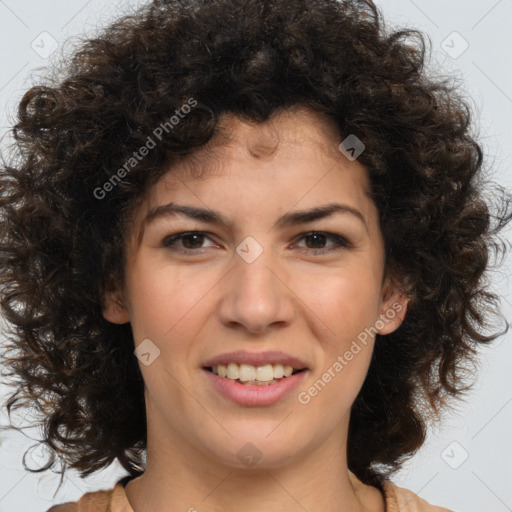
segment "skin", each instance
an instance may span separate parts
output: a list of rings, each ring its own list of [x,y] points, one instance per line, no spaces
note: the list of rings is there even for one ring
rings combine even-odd
[[[408,304],[395,281],[384,273],[384,247],[377,208],[370,198],[367,170],[357,161],[350,161],[337,149],[341,139],[334,124],[307,108],[297,108],[278,114],[266,123],[252,125],[228,114],[221,119],[222,132],[193,157],[179,162],[153,186],[135,211],[127,243],[124,287],[105,296],[104,318],[115,323],[131,322],[136,346],[149,338],[161,353],[150,365],[139,364],[144,379],[148,433],[146,472],[126,486],[127,497],[134,510],[253,512],[294,511],[385,511],[384,499],[379,490],[356,481],[348,472],[346,450],[350,409],[367,375],[374,343],[372,335],[358,353],[308,404],[300,404],[296,395],[312,386],[333,363],[350,348],[357,336],[393,308],[402,310],[377,330],[386,335],[401,325]],[[275,404],[263,407],[239,406],[215,392],[202,370],[203,362],[219,354],[242,349],[253,351],[279,350],[303,359],[309,371],[299,389]],[[226,227],[180,216],[166,216],[142,223],[149,210],[171,202],[216,210],[230,221]],[[340,212],[316,221],[279,228],[277,218],[288,212],[341,202],[360,212],[364,222],[355,215]],[[254,238],[264,250],[254,262],[248,264],[235,250],[248,235]],[[236,453],[249,441],[261,452],[261,459],[252,467],[245,466]],[[317,251],[337,247],[333,239],[304,236],[313,231],[335,233],[351,244],[322,254]],[[193,231],[208,232],[204,237],[177,240],[170,246],[164,243],[171,235]]]

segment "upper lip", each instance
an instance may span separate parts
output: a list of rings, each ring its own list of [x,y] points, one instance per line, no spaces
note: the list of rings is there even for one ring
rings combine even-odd
[[[236,352],[225,353],[208,360],[202,365],[205,367],[213,367],[222,364],[227,365],[228,363],[247,364],[255,366],[261,366],[267,364],[277,364],[288,365],[295,369],[303,369],[307,368],[306,363],[298,358],[279,351],[251,352],[245,350],[235,351]]]

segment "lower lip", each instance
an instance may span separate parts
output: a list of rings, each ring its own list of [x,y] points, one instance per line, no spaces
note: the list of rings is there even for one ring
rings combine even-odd
[[[283,378],[274,384],[268,385],[246,385],[227,378],[221,377],[207,370],[203,369],[209,379],[216,390],[226,398],[238,404],[251,407],[273,405],[296,389],[305,377],[307,369],[288,377]]]

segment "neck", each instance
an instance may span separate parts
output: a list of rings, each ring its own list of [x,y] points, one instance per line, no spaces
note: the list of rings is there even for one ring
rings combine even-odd
[[[258,446],[258,461],[253,465],[245,465],[235,456],[243,442],[239,440],[248,437],[247,428],[237,430],[233,428],[230,436],[206,439],[190,434],[183,428],[170,428],[169,423],[155,411],[148,415],[146,468],[144,474],[130,482],[125,489],[128,500],[134,511],[143,512],[158,510],[165,512],[240,512],[279,512],[286,511],[333,512],[385,512],[384,497],[377,488],[363,484],[348,471],[346,456],[349,414],[345,416],[336,429],[324,438],[318,436],[314,441],[303,440],[298,432],[296,448],[290,451],[287,438],[280,437],[277,429],[272,436],[263,437],[251,423],[253,437],[261,436],[254,441]]]

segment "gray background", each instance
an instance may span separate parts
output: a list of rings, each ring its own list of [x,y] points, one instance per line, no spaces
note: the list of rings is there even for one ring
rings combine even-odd
[[[481,373],[467,404],[458,405],[456,411],[446,415],[442,424],[431,428],[427,443],[394,479],[395,483],[418,493],[429,502],[449,508],[457,512],[512,511],[512,471],[510,464],[512,441],[510,430],[512,423],[512,379],[510,370],[512,358],[512,331],[498,340],[492,349],[481,352]],[[432,42],[432,66],[460,78],[462,87],[473,99],[473,108],[479,120],[480,139],[495,173],[495,179],[510,187],[512,179],[511,163],[512,73],[510,64],[512,51],[512,0],[401,0],[376,0],[388,24],[416,27],[428,33]],[[130,1],[80,0],[0,0],[0,133],[4,134],[11,123],[17,100],[30,85],[35,82],[40,69],[59,56],[66,39],[90,34],[118,13],[126,12],[141,2]],[[0,512],[34,512],[47,510],[52,504],[78,499],[84,492],[110,488],[124,472],[117,464],[83,481],[74,473],[69,473],[61,492],[53,496],[60,477],[52,472],[33,474],[22,470],[21,456],[31,444],[23,436],[4,433],[0,435]],[[493,286],[503,297],[504,314],[510,319],[512,311],[512,295],[508,277],[511,260],[509,256],[501,272],[494,275]],[[38,451],[26,460],[31,467],[38,467]],[[5,395],[6,387],[0,385],[0,398]],[[6,422],[4,411],[0,411],[0,422]],[[26,432],[34,438],[37,432]]]

